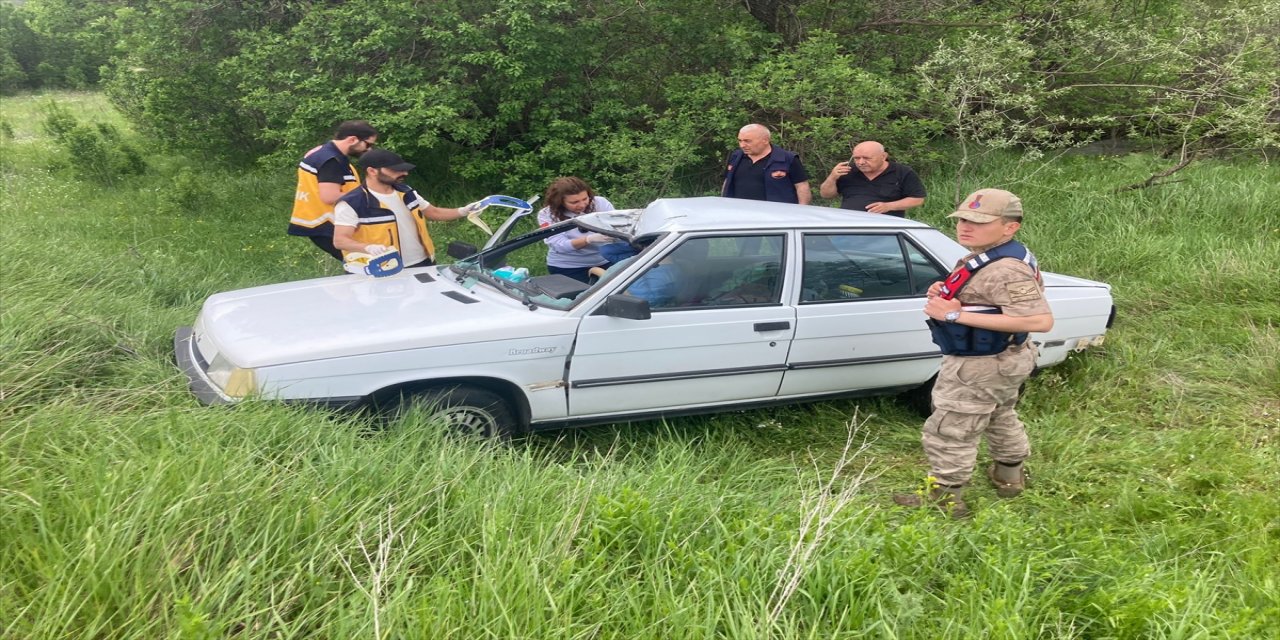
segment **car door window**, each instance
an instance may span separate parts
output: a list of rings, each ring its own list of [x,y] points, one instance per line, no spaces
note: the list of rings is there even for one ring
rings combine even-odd
[[[913,288],[913,294],[918,295],[926,294],[931,284],[935,282],[944,281],[950,273],[937,264],[912,243],[904,240],[903,245],[906,251],[912,278]]]
[[[752,235],[690,238],[671,251],[629,285],[625,292],[647,300],[652,309],[687,309],[726,306],[742,306],[780,304],[782,284],[782,267],[786,238],[781,235]]]
[[[813,303],[916,296],[925,294],[931,282],[945,277],[945,273],[916,247],[895,234],[805,234],[803,245],[804,254],[801,303]]]

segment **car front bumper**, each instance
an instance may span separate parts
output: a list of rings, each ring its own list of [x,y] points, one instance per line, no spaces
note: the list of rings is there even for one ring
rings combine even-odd
[[[207,405],[229,404],[235,401],[220,391],[207,376],[208,363],[205,362],[196,349],[193,330],[190,326],[177,328],[174,338],[174,350],[177,364],[188,379],[188,387],[202,404]]]
[[[188,379],[188,387],[202,405],[226,405],[238,403],[241,399],[228,396],[209,377],[207,373],[209,365],[204,359],[197,348],[193,328],[188,326],[177,328],[174,338],[174,346],[175,358],[178,366]],[[293,399],[281,399],[283,403],[334,409],[353,409],[362,405],[367,398],[360,396],[342,396],[336,397]]]

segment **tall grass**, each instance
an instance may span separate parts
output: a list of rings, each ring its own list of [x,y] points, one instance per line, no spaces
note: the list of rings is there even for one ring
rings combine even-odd
[[[458,441],[414,417],[390,431],[376,431],[350,416],[256,402],[228,410],[198,407],[171,361],[171,332],[192,320],[203,298],[219,290],[336,273],[335,265],[304,241],[282,235],[292,187],[292,169],[206,167],[191,158],[156,154],[149,173],[108,191],[77,182],[36,125],[39,101],[58,98],[82,118],[116,118],[95,95],[0,99],[0,113],[17,131],[1,150],[0,239],[7,251],[0,286],[0,638],[302,637],[681,638],[1271,638],[1280,626],[1280,337],[1280,277],[1280,174],[1272,167],[1242,162],[1195,164],[1177,184],[1117,195],[1109,188],[1142,178],[1160,160],[1145,156],[1063,158],[1040,168],[998,158],[972,186],[1008,186],[1023,197],[1028,213],[1024,236],[1049,270],[1112,282],[1121,314],[1105,345],[1031,380],[1021,411],[1031,428],[1033,488],[1018,500],[1002,501],[979,482],[969,492],[977,516],[964,523],[889,506],[887,494],[920,483],[919,420],[890,399],[834,402],[538,435],[507,444]],[[477,194],[425,179],[415,183],[434,200],[455,205]],[[477,239],[468,225],[433,226],[438,240]],[[920,215],[941,225],[948,205],[937,197]],[[935,193],[949,193],[949,176],[925,176]]]

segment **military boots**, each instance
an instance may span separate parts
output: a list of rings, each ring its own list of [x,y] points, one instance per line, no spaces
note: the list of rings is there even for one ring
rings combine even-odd
[[[1013,498],[1018,496],[1025,490],[1027,477],[1025,469],[1021,462],[1011,465],[999,462],[994,462],[987,468],[987,475],[996,490],[998,496],[1002,498]]]

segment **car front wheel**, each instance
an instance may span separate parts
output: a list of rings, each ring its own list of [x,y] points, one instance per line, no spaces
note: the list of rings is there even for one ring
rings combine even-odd
[[[415,413],[429,421],[443,423],[449,430],[466,435],[484,438],[509,436],[515,429],[515,420],[509,405],[500,395],[480,387],[468,385],[450,385],[430,388],[402,397],[396,412],[397,418],[402,419]]]

